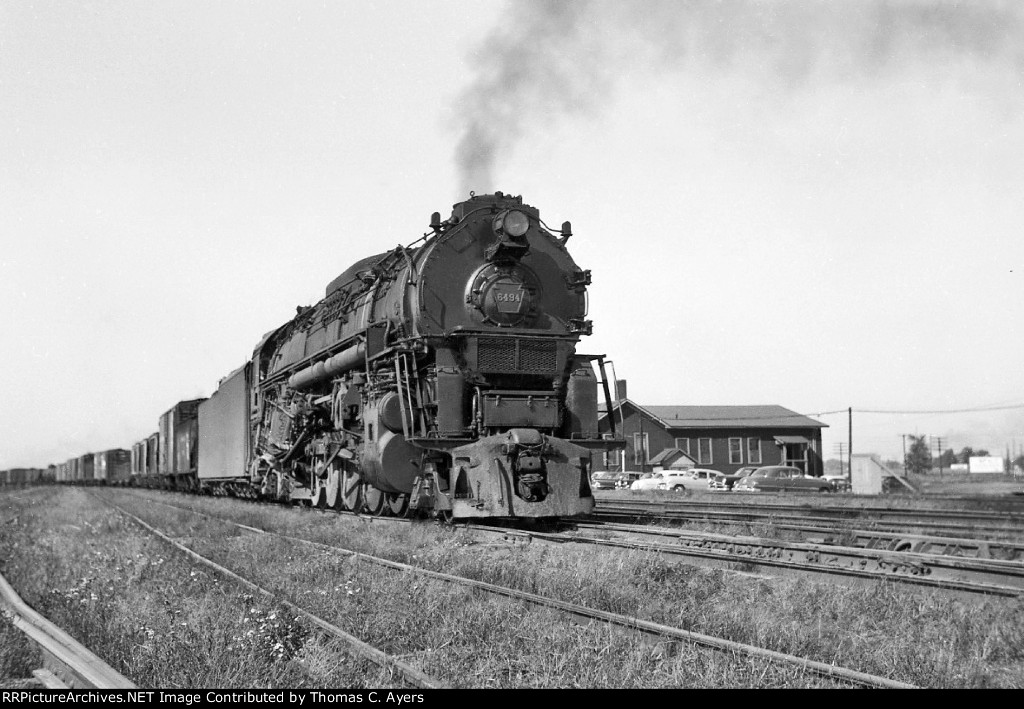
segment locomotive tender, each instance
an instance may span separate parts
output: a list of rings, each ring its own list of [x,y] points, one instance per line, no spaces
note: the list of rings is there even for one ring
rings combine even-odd
[[[589,483],[591,451],[622,446],[621,440],[603,440],[597,426],[599,382],[609,400],[603,357],[577,354],[576,345],[592,328],[586,317],[589,272],[578,268],[564,246],[572,232],[568,221],[556,235],[541,222],[538,210],[499,192],[457,203],[447,221],[433,214],[430,231],[419,242],[358,261],[328,285],[324,299],[260,339],[249,362],[222,380],[215,394],[198,405],[198,481],[203,486],[376,514],[404,514],[411,509],[451,518],[488,517],[555,517],[589,513],[594,505]]]
[[[580,337],[591,333],[586,294],[591,272],[578,268],[564,246],[572,234],[569,221],[554,233],[542,222],[537,209],[499,191],[455,204],[448,220],[433,213],[429,231],[415,243],[358,261],[327,285],[325,297],[314,306],[298,308],[295,318],[263,336],[247,363],[222,379],[211,398],[181,401],[159,418],[159,430],[118,455],[131,458],[127,484],[149,484],[306,503],[373,514],[429,514],[449,519],[483,517],[560,517],[590,513],[595,502],[590,487],[591,453],[624,447],[623,438],[598,432],[598,394],[611,409],[604,356],[576,353]],[[57,480],[84,482],[93,478],[91,454],[57,467]],[[125,484],[121,472],[102,481]]]

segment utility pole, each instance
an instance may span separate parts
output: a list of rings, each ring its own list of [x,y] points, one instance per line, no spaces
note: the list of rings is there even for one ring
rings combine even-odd
[[[848,479],[852,480],[852,407],[848,407],[848,443],[847,447],[848,455],[848,466],[847,475]]]
[[[844,442],[834,442],[834,452],[838,453],[841,465],[841,474],[843,471],[845,444]]]
[[[939,471],[940,479],[943,473],[942,450],[942,437],[935,437],[937,449],[938,449]]]
[[[903,457],[904,477],[906,477],[908,472],[908,463],[906,445],[906,440],[907,434],[901,434],[903,443]]]

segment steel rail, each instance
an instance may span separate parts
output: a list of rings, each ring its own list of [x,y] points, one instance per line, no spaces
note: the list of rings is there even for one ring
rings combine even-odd
[[[658,508],[667,511],[677,510],[766,511],[799,514],[816,514],[841,518],[883,517],[911,517],[950,520],[961,520],[972,523],[995,522],[1020,526],[1024,526],[1024,509],[1002,510],[982,509],[978,510],[933,508],[929,507],[905,508],[866,505],[862,506],[848,505],[836,506],[825,503],[834,498],[827,496],[821,499],[810,495],[791,495],[793,502],[782,502],[751,494],[722,492],[713,499],[671,499],[605,498],[598,501],[597,508],[624,507],[633,506],[645,509]],[[731,496],[729,500],[722,498]]]
[[[591,608],[578,604],[464,577],[456,576],[339,547],[262,529],[201,512],[192,508],[156,501],[160,504],[250,531],[304,544],[316,548],[343,554],[369,563],[482,590],[544,607],[553,608],[574,616],[601,621],[659,637],[669,638],[722,651],[769,659],[785,664],[798,667],[820,676],[868,687],[914,689],[915,685],[739,642],[673,627],[633,617]],[[473,526],[473,530],[508,532],[500,528],[494,529],[483,526]]]
[[[1024,562],[976,559],[906,552],[894,552],[750,537],[679,531],[675,536],[676,542],[672,544],[624,539],[611,539],[571,533],[515,532],[530,537],[558,543],[575,542],[658,552],[730,562],[741,562],[827,574],[881,580],[886,579],[899,582],[956,591],[1013,597],[1024,597]]]
[[[858,529],[810,524],[781,523],[774,519],[768,519],[763,521],[776,529],[802,533],[805,541],[822,544],[849,546],[860,548],[893,551],[907,551],[984,559],[1024,560],[1024,543],[1009,541],[927,535],[879,530]],[[679,527],[667,527],[661,532],[650,526],[627,525],[605,522],[585,522],[571,521],[578,528],[611,528],[674,536]],[[716,520],[714,524],[735,525],[750,524],[741,520]],[[608,519],[617,519],[626,515],[610,515]]]
[[[754,522],[785,520],[829,523],[846,522],[862,522],[889,529],[962,530],[968,529],[974,533],[984,532],[1004,538],[1019,539],[1024,535],[1024,516],[1015,513],[989,514],[978,517],[970,513],[944,510],[881,510],[877,509],[770,505],[701,504],[652,501],[601,501],[590,516],[597,518],[620,517],[654,517],[675,520],[691,520]]]
[[[13,624],[40,647],[44,660],[44,666],[60,679],[66,687],[100,689],[135,689],[136,685],[108,665],[100,658],[64,631],[26,604],[7,581],[0,574],[0,599]]]
[[[103,502],[134,521],[155,536],[202,564],[231,579],[300,615],[330,635],[343,641],[352,653],[398,674],[409,683],[422,688],[448,688],[448,685],[429,676],[408,664],[389,655],[302,608],[203,556],[172,538],[116,504],[100,497]]]

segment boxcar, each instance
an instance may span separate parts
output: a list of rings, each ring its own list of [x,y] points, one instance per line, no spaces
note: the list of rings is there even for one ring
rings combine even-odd
[[[113,449],[94,454],[94,467],[96,480],[111,484],[122,484],[130,478],[131,453],[123,449]]]
[[[180,402],[160,417],[159,424],[159,455],[158,471],[161,477],[173,487],[190,487],[195,481],[198,453],[198,407],[204,398]]]
[[[200,482],[241,480],[248,479],[247,465],[250,452],[250,407],[251,364],[247,364],[223,378],[212,396],[198,406],[198,427],[199,437],[197,474]]]
[[[94,462],[92,453],[88,453],[78,457],[79,473],[78,479],[84,483],[91,484],[95,481],[95,473]]]

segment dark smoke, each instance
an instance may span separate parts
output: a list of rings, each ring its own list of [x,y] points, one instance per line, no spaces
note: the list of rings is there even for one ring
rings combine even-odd
[[[496,159],[511,154],[528,132],[542,131],[567,118],[595,113],[610,100],[619,81],[631,71],[649,74],[683,71],[719,72],[758,71],[785,91],[827,82],[879,77],[898,69],[952,66],[969,62],[993,65],[1010,73],[1019,94],[1024,73],[1024,3],[988,1],[860,0],[842,3],[787,0],[686,1],[682,0],[511,0],[492,31],[471,56],[477,77],[462,93],[455,108],[461,134],[456,153],[461,192],[492,190]]]

